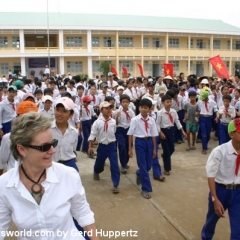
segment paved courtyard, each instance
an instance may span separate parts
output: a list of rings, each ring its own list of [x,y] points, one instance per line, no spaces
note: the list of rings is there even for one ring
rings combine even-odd
[[[205,166],[208,155],[201,155],[201,144],[197,144],[197,150],[189,152],[185,151],[186,144],[177,144],[172,163],[172,172],[171,176],[166,176],[166,182],[162,183],[152,179],[153,190],[152,199],[147,200],[140,196],[141,190],[136,184],[135,179],[136,162],[135,158],[130,160],[130,168],[127,175],[121,175],[120,192],[117,196],[111,193],[111,184],[109,166],[109,161],[107,161],[104,173],[100,175],[101,181],[93,181],[92,174],[93,170],[94,160],[88,158],[78,151],[78,163],[83,184],[86,190],[87,198],[95,215],[98,230],[109,231],[128,231],[128,237],[119,237],[116,239],[161,240],[165,240],[200,239],[201,228],[204,223],[207,209],[207,202],[208,188],[205,170]],[[218,240],[229,239],[230,231],[228,217],[220,220],[217,226],[214,240]],[[211,140],[209,153],[218,143]],[[130,230],[137,231],[137,237],[130,236]],[[106,235],[100,239],[110,239]],[[11,229],[15,229],[12,223]],[[14,238],[5,238],[8,239],[16,239]],[[161,148],[158,152],[161,153]]]

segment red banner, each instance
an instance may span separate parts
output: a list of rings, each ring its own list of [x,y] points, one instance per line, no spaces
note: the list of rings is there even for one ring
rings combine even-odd
[[[224,78],[229,79],[229,75],[228,70],[225,64],[219,55],[216,56],[211,58],[209,58],[209,61],[212,65],[217,74],[218,77],[220,78]]]
[[[122,66],[122,69],[125,76],[128,76],[128,71],[126,67]]]
[[[173,77],[173,64],[171,63],[164,63],[164,74],[165,76],[169,76]]]
[[[142,65],[137,63],[137,65],[139,68],[141,76],[144,76],[143,70],[143,66]]]
[[[117,76],[118,74],[115,68],[116,67],[111,66],[111,72]]]

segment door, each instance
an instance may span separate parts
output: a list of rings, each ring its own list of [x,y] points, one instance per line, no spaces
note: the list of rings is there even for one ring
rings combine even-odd
[[[152,76],[155,77],[159,76],[160,74],[160,64],[156,63],[155,62],[152,66]]]
[[[196,75],[200,77],[204,75],[204,68],[202,63],[197,63],[196,66]]]

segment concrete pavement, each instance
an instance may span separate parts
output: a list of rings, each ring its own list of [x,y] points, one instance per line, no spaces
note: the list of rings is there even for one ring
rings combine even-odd
[[[135,158],[130,160],[130,168],[127,175],[121,175],[120,189],[120,193],[116,195],[111,193],[111,183],[109,166],[109,162],[107,159],[105,170],[100,176],[101,181],[93,181],[92,174],[93,170],[94,160],[86,157],[83,153],[78,152],[78,164],[82,181],[86,191],[88,201],[95,214],[97,227],[99,231],[103,230],[105,235],[100,239],[110,239],[106,235],[108,231],[128,231],[128,237],[119,237],[116,239],[161,240],[165,240],[200,239],[201,229],[205,220],[207,209],[207,201],[208,189],[205,168],[208,155],[201,155],[201,144],[196,144],[197,150],[189,152],[185,151],[186,144],[177,144],[172,163],[172,172],[170,176],[166,176],[166,182],[162,183],[152,179],[153,190],[152,199],[148,200],[140,196],[141,190],[136,184],[135,181],[136,162]],[[214,240],[229,239],[230,230],[228,216],[226,212],[226,218],[220,220],[217,226]],[[218,143],[211,140],[209,145],[212,150]],[[133,237],[133,231],[137,231],[137,236]],[[12,223],[11,229],[15,229]],[[8,239],[16,239],[14,238],[5,238]],[[159,157],[161,152],[160,148]]]

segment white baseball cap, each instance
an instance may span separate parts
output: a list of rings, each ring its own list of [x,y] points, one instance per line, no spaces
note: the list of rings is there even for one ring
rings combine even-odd
[[[51,96],[47,95],[46,95],[42,98],[42,102],[44,102],[48,100],[52,102],[53,102],[53,98]]]
[[[118,86],[117,91],[120,90],[124,90],[124,87],[122,86]]]
[[[56,107],[58,104],[62,104],[66,110],[74,110],[74,103],[70,98],[66,97],[61,97],[63,98],[59,98],[56,103]]]
[[[201,84],[209,84],[208,80],[205,78],[201,81]]]
[[[111,103],[107,102],[108,101],[105,101],[101,102],[99,107],[101,111],[102,107],[103,108],[111,106]]]

